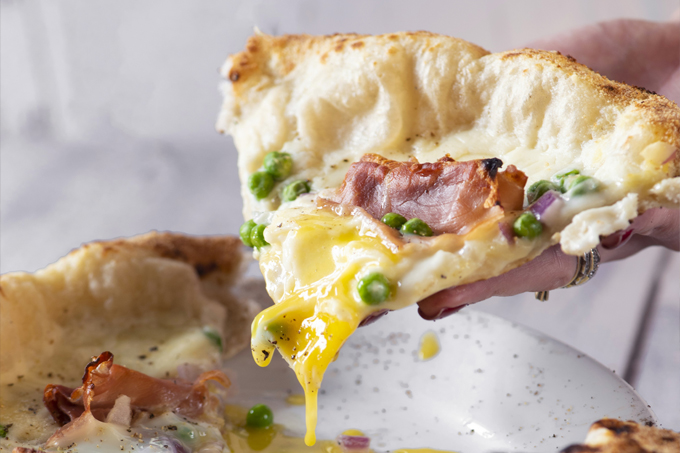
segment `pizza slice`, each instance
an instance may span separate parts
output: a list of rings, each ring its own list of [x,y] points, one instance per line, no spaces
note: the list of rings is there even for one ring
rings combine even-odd
[[[352,35],[275,37],[259,34],[250,38],[244,51],[231,56],[222,68],[224,101],[217,123],[218,130],[232,135],[239,152],[238,162],[246,222],[240,230],[245,244],[253,246],[274,305],[261,313],[253,322],[251,346],[255,360],[264,367],[276,348],[295,371],[306,395],[308,443],[313,444],[318,390],[325,371],[346,340],[360,324],[390,310],[406,307],[443,289],[497,276],[532,259],[557,242],[565,253],[579,255],[598,245],[600,237],[626,227],[638,214],[653,207],[680,207],[680,111],[675,103],[646,90],[611,81],[560,53],[523,49],[493,54],[462,40],[425,32],[372,36]]]
[[[223,435],[225,392],[230,380],[220,371],[222,361],[248,346],[250,324],[260,307],[239,283],[243,259],[241,242],[235,237],[197,237],[155,232],[133,238],[86,244],[53,264],[33,274],[18,272],[0,276],[0,363],[0,450],[20,453],[43,451],[122,451],[155,452],[227,451]]]
[[[584,443],[572,445],[563,449],[562,453],[659,453],[671,453],[680,451],[680,433],[656,427],[651,424],[643,425],[630,421],[625,421],[608,418],[597,421],[591,425]]]

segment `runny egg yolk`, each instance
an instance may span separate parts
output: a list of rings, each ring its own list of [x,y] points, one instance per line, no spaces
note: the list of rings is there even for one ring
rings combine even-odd
[[[376,235],[362,235],[359,228],[335,214],[320,210],[310,214],[296,217],[294,226],[286,235],[294,235],[294,241],[287,240],[285,247],[277,247],[278,239],[273,233],[267,237],[272,247],[261,251],[260,263],[267,278],[267,266],[276,265],[277,260],[299,258],[293,263],[295,284],[291,291],[284,294],[277,303],[260,313],[253,322],[251,347],[255,361],[261,366],[268,365],[276,348],[295,371],[305,395],[307,433],[304,439],[307,445],[314,445],[317,416],[317,398],[323,375],[347,339],[357,328],[362,319],[382,307],[365,305],[356,292],[357,277],[371,270],[388,268],[395,262],[396,256]],[[300,247],[291,251],[288,247]]]
[[[316,314],[308,301],[301,306],[289,299],[279,304],[272,306],[257,317],[253,325],[253,331],[264,331],[265,343],[253,340],[252,346],[255,360],[261,366],[266,366],[270,361],[275,347],[291,363],[305,394],[306,422],[307,432],[305,439],[306,445],[312,445],[316,442],[315,431],[317,416],[317,396],[324,373],[346,340],[356,329],[359,323],[358,318],[348,321],[342,321],[327,313]]]

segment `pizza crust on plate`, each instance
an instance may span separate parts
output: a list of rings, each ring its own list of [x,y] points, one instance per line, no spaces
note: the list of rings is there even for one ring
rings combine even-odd
[[[12,424],[7,438],[0,441],[8,445],[26,444],[34,446],[42,444],[58,427],[42,403],[43,390],[47,384],[58,384],[74,388],[79,386],[85,364],[103,351],[113,351],[116,363],[157,378],[177,377],[179,367],[190,369],[190,374],[219,368],[221,361],[247,346],[252,318],[262,307],[240,289],[238,279],[244,264],[242,245],[237,238],[228,236],[194,237],[177,234],[152,232],[132,238],[89,243],[36,273],[14,272],[0,276],[0,359],[2,366],[0,377],[0,425]]]

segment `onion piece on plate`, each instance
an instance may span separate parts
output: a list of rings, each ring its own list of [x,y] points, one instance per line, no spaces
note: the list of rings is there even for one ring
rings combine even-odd
[[[363,436],[357,436],[340,434],[336,439],[337,443],[344,449],[342,450],[348,452],[357,453],[368,452],[370,447],[370,438]]]

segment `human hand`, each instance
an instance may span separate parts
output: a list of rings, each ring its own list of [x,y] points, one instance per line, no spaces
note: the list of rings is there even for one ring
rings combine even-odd
[[[680,22],[657,23],[633,20],[618,20],[593,25],[533,43],[529,47],[559,51],[574,57],[579,61],[611,79],[647,88],[676,102],[680,102]],[[575,275],[577,258],[563,253],[559,245],[555,245],[527,264],[494,278],[447,289],[431,296],[419,303],[419,315],[428,320],[443,318],[470,304],[495,296],[510,296],[529,291],[533,292],[557,289],[569,283]],[[649,210],[637,217],[627,229],[603,238],[598,249],[602,263],[625,258],[649,246],[657,244],[680,252],[680,211],[676,209],[658,209]]]

